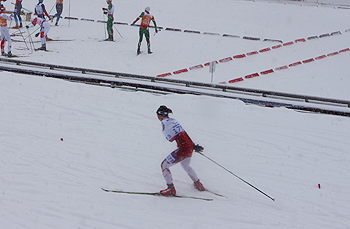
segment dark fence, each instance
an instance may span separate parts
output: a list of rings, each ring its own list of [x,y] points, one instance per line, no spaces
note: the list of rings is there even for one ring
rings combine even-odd
[[[84,83],[93,84],[103,86],[125,88],[136,90],[140,90],[149,91],[157,93],[171,93],[186,94],[203,95],[224,98],[237,99],[249,104],[254,104],[269,107],[284,107],[302,111],[313,112],[336,115],[346,116],[350,117],[350,101],[326,98],[302,95],[269,91],[252,89],[242,88],[218,84],[213,84],[163,78],[124,73],[91,69],[65,66],[16,60],[5,58],[0,58],[0,62],[23,67],[16,67],[0,66],[0,70],[25,74],[49,77]],[[68,72],[73,73],[86,74],[99,76],[94,78],[89,77],[69,75]],[[118,80],[118,78],[129,79],[137,80],[137,82]],[[260,99],[245,98],[244,95],[260,97]],[[26,67],[45,69],[48,71],[27,69]],[[273,102],[274,98],[285,102]],[[295,105],[296,102],[306,104],[304,105]],[[326,109],[317,105],[327,105]],[[335,109],[341,107],[343,110]],[[56,72],[65,72],[63,74]],[[109,76],[114,79],[108,79]],[[265,98],[262,101],[261,97]]]

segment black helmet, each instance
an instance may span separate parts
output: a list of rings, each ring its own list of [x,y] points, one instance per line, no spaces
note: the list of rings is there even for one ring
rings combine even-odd
[[[168,114],[173,112],[172,111],[172,110],[168,108],[164,105],[161,105],[158,109],[156,113],[159,115],[166,117],[168,117]]]

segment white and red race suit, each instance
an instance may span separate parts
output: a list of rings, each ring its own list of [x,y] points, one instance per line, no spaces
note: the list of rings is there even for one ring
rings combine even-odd
[[[32,25],[28,26],[31,27],[33,27],[37,25],[38,24],[41,28],[40,34],[41,42],[42,46],[44,44],[46,44],[46,37],[51,27],[49,22],[48,22],[44,19],[37,17],[32,21]]]
[[[171,173],[169,169],[172,166],[180,162],[181,166],[187,173],[194,182],[199,180],[195,172],[190,165],[190,161],[192,156],[194,145],[191,139],[178,121],[172,118],[166,117],[161,121],[162,125],[162,132],[166,139],[171,142],[176,141],[178,148],[171,153],[165,158],[161,164],[162,172],[167,184],[172,184],[173,182]]]
[[[8,51],[10,52],[11,50],[12,42],[7,26],[7,20],[13,21],[11,20],[13,19],[2,12],[0,12],[0,25],[1,39],[0,37],[1,43],[1,48],[2,52],[4,50],[5,40],[8,42]]]

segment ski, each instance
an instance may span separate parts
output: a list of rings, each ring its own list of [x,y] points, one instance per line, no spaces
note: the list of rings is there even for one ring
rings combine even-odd
[[[28,57],[30,56],[22,55],[14,55],[10,56],[5,56],[8,58],[17,58],[24,57]]]
[[[97,42],[115,42],[117,41],[111,40],[100,40]]]
[[[64,42],[71,41],[75,41],[75,39],[47,39],[47,42]],[[25,41],[21,40],[12,39],[13,42],[23,42]],[[41,41],[33,41],[33,43],[41,43]]]
[[[54,41],[75,41],[75,39],[51,39],[46,41],[49,41],[47,42]]]
[[[9,56],[8,55],[6,52],[5,55],[1,55],[1,57],[12,58],[27,57],[29,56],[23,55],[17,55],[11,54],[13,55]]]
[[[220,194],[207,189],[204,190],[208,192],[209,192],[217,196],[227,198],[226,196]]]
[[[213,201],[213,199],[204,198],[191,196],[178,195],[172,196],[168,196],[162,195],[158,192],[153,192],[155,193],[149,192],[134,192],[118,190],[113,190],[101,188],[103,191],[108,192],[119,193],[128,194],[145,195],[157,196],[166,197],[184,198],[194,199],[208,201]]]
[[[23,42],[25,41],[21,40],[12,39],[12,42]],[[33,43],[40,43],[42,41],[33,41]]]
[[[142,54],[143,52],[142,50],[139,54],[138,52],[136,56],[138,56]],[[149,55],[153,53],[154,52],[147,52],[148,55],[149,53]]]
[[[51,52],[55,52],[51,50],[44,50],[37,48],[39,49],[35,49],[35,51],[40,51]]]

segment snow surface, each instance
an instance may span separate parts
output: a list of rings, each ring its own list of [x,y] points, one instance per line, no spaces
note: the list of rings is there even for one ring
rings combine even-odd
[[[282,108],[267,108],[246,105],[239,101],[191,95],[158,95],[72,83],[55,79],[0,72],[1,119],[0,134],[0,228],[328,228],[350,228],[349,130],[350,120],[346,117],[302,113]],[[280,43],[244,40],[242,36],[277,39],[287,42],[340,30],[341,34],[296,44],[246,58],[218,64],[214,76],[214,83],[226,81],[252,73],[274,68],[348,48],[350,10],[336,8],[261,2],[222,0],[185,0],[169,1],[149,0],[148,4],[159,26],[202,31],[201,34],[162,31],[151,38],[152,55],[143,54],[136,57],[138,29],[130,26],[116,25],[123,38],[115,32],[115,42],[97,42],[104,38],[104,23],[61,20],[59,27],[51,27],[49,37],[76,40],[68,42],[48,42],[47,47],[54,52],[34,52],[17,49],[26,45],[18,42],[13,42],[13,53],[27,55],[23,60],[147,75],[153,76],[232,56],[273,46]],[[199,154],[194,154],[191,164],[206,187],[227,197],[223,198],[206,192],[199,192],[193,188],[191,180],[178,164],[171,169],[178,194],[215,199],[210,202],[198,200],[106,193],[99,188],[154,192],[166,187],[159,164],[176,146],[164,139],[154,111],[163,103],[174,110],[173,117],[179,120],[194,141],[205,147],[204,154],[274,198],[274,202],[234,176]],[[321,60],[232,84],[237,87],[254,88],[349,100],[349,71],[350,51]],[[70,1],[64,2],[64,16],[76,17],[104,20],[100,8],[107,6],[104,0]],[[116,2],[115,21],[131,23],[147,5],[142,1],[131,1]],[[211,82],[208,67],[177,75],[172,74],[169,78],[205,82]],[[24,8],[33,9],[35,3],[24,1]],[[46,0],[45,4],[49,10],[55,1]],[[224,33],[241,36],[237,38],[222,37]],[[204,35],[203,32],[219,33],[220,36]],[[4,2],[8,9],[12,7],[9,2]],[[145,41],[141,49],[146,50]]]

